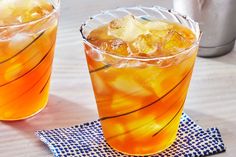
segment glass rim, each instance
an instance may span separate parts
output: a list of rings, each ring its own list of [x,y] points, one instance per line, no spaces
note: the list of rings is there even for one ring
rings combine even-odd
[[[130,60],[147,61],[153,61],[158,60],[169,59],[174,58],[180,55],[190,52],[195,48],[199,46],[200,41],[202,34],[202,33],[200,30],[199,24],[189,17],[190,16],[183,15],[177,12],[172,9],[168,9],[163,7],[157,6],[148,7],[142,6],[137,6],[133,7],[121,7],[114,9],[103,11],[90,17],[89,19],[82,23],[82,24],[80,27],[80,31],[82,38],[83,42],[101,53],[112,57],[114,58]],[[88,41],[84,34],[84,30],[89,21],[93,20],[96,16],[103,15],[104,15],[108,12],[113,11],[118,11],[121,9],[133,9],[135,8],[150,8],[157,9],[163,11],[180,16],[190,23],[194,24],[198,31],[198,35],[196,32],[192,32],[195,34],[196,38],[193,44],[188,48],[183,50],[176,54],[166,56],[150,57],[142,57],[144,58],[137,56],[123,56],[116,54],[109,53],[108,51],[100,49],[100,48],[93,44]]]
[[[20,23],[16,23],[4,25],[0,25],[0,29],[2,29],[10,27],[20,27],[22,26],[34,24],[50,17],[55,13],[57,13],[60,8],[60,4],[61,0],[54,0],[56,1],[56,5],[52,7],[54,7],[54,8],[50,13],[45,15],[38,19],[29,21],[28,22]]]

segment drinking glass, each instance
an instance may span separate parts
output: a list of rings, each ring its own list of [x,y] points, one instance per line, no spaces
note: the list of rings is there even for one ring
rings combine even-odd
[[[83,38],[85,52],[96,101],[101,124],[104,136],[107,143],[114,149],[120,152],[131,155],[148,155],[157,153],[162,151],[169,147],[175,140],[188,88],[190,81],[199,44],[200,32],[198,24],[189,18],[181,15],[172,10],[167,9],[156,6],[154,7],[131,7],[105,11],[101,13],[91,17],[82,25],[80,30]],[[121,18],[129,14],[145,19],[158,19],[181,24],[193,31],[196,36],[196,41],[187,49],[174,55],[169,56],[149,58],[127,57],[109,53],[100,49],[88,41],[87,37],[91,31],[117,18]]]
[[[38,19],[23,23],[6,25],[0,25],[0,120],[19,120],[27,118],[41,111],[46,105],[48,100],[50,79],[55,45],[59,12],[59,0],[52,0],[47,1],[52,5],[53,9],[50,13]]]

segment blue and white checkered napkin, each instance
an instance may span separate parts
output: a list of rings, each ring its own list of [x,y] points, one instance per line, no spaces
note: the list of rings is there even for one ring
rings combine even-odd
[[[36,134],[50,149],[53,153],[55,157],[85,157],[83,156],[92,157],[98,156],[101,157],[105,157],[128,156],[114,150],[106,143],[104,139],[99,121],[92,121],[94,122],[85,123],[81,125],[68,128],[62,128],[50,130],[37,131]],[[219,130],[216,128],[212,128],[205,130],[199,126],[193,121],[185,113],[182,116],[177,138],[173,145],[161,153],[152,156],[159,157],[200,157],[219,153],[226,151]]]

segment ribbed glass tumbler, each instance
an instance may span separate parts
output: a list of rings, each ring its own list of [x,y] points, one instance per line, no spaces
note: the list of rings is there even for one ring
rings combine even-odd
[[[105,11],[92,17],[81,26],[81,32],[84,43],[84,47],[95,96],[100,119],[105,139],[110,146],[116,150],[131,155],[145,155],[154,154],[162,151],[169,147],[175,140],[190,80],[199,44],[200,32],[198,24],[187,17],[182,16],[174,11],[159,7],[140,7],[119,8],[114,10]],[[179,23],[192,30],[196,36],[196,40],[191,47],[177,54],[163,57],[146,58],[130,57],[121,56],[103,51],[88,41],[87,37],[91,31],[117,18],[123,17],[129,14],[148,19],[159,19]]]
[[[29,21],[22,23],[0,24],[0,120],[8,121],[25,119],[34,115],[43,109],[46,105],[48,100],[50,81],[51,72],[56,38],[60,4],[59,0],[50,0],[47,4],[52,8],[49,13],[37,19],[32,19]],[[14,9],[13,8],[14,13],[21,9],[23,9],[16,4],[10,1],[8,1],[16,5]],[[15,14],[11,13],[11,18],[15,18]],[[33,12],[31,17],[38,14]],[[23,17],[25,15],[21,15],[19,19]],[[40,11],[40,7],[36,8]],[[31,14],[31,12],[26,14]]]

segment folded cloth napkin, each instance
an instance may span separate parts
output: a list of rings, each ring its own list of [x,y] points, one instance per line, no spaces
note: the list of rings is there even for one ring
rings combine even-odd
[[[108,156],[111,157],[122,156],[129,157],[114,150],[105,142],[99,121],[92,121],[94,122],[85,123],[81,125],[75,126],[68,128],[62,128],[50,130],[37,131],[36,134],[51,150],[55,157],[85,157],[83,156],[92,157],[97,157],[95,156],[104,157]],[[176,140],[170,147],[163,152],[152,156],[159,157],[201,157],[216,154],[225,151],[225,147],[220,133],[217,128],[212,128],[205,130],[199,126],[187,115],[183,113],[180,124]]]

